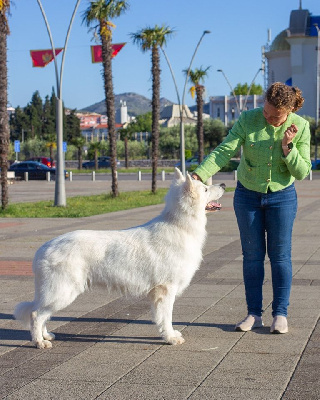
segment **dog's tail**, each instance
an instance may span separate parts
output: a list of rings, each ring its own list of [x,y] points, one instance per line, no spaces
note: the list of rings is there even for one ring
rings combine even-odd
[[[35,302],[21,302],[15,307],[14,314],[15,319],[19,320],[25,327],[30,329],[31,321],[31,312],[34,310]]]

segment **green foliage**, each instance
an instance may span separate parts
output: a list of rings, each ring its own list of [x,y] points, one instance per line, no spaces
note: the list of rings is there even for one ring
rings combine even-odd
[[[198,70],[198,68],[189,71],[189,76],[188,78],[190,83],[194,85],[198,85],[201,83],[199,82],[204,82],[205,79],[208,75],[208,71],[210,68],[210,66],[204,69],[203,70],[202,65]],[[186,77],[188,74],[188,69],[183,70],[183,71]]]
[[[219,119],[212,119],[210,118],[203,121],[204,137],[205,142],[209,147],[209,151],[211,151],[221,143],[226,134],[227,133],[226,128],[222,121]]]
[[[242,83],[238,83],[235,87],[234,89],[235,95],[247,95],[250,87],[247,83],[241,84]],[[263,89],[261,85],[259,84],[255,84],[253,83],[249,94],[251,95],[255,94],[258,95],[262,95],[263,93]],[[232,96],[233,94],[231,91],[230,95]]]
[[[43,103],[38,91],[33,94],[31,101],[27,106],[23,108],[17,107],[14,114],[10,117],[10,125],[11,141],[18,140],[38,139],[50,142],[56,142],[56,98],[53,90],[50,99],[47,95]],[[64,115],[63,128],[64,126],[64,140],[70,143],[72,139],[81,135],[80,128],[80,121],[75,114],[76,110],[72,110],[68,115]]]
[[[186,149],[185,152],[185,159],[188,159],[192,157],[192,151],[190,149]]]
[[[237,169],[238,165],[239,165],[239,161],[234,160],[230,160],[227,165],[223,167],[220,171],[223,172],[231,172]]]
[[[160,128],[160,136],[159,143],[160,153],[163,158],[179,158],[180,150],[180,126],[176,124],[176,126],[168,128]],[[184,126],[185,140],[185,148],[191,152],[191,156],[196,152],[198,147],[196,133],[196,126],[186,125]]]

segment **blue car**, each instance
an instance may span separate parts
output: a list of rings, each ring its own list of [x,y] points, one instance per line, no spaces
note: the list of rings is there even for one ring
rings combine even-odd
[[[109,156],[100,156],[102,157],[98,157],[98,168],[110,168],[111,166],[111,160]],[[95,162],[94,160],[90,160],[90,161],[85,162],[82,164],[82,168],[87,169],[94,169],[95,167]],[[117,161],[117,165],[120,165],[120,163],[121,162]]]
[[[311,162],[312,166],[312,170],[316,170],[320,169],[320,159],[317,159],[317,161],[313,160]]]
[[[24,161],[22,162],[17,162],[11,165],[8,171],[15,171],[15,178],[25,179],[25,173],[28,172],[28,180],[46,180],[48,171],[50,174],[50,178],[53,179],[55,178],[55,168],[50,168],[43,164],[39,162],[35,161]],[[65,170],[65,177],[67,178],[68,174]]]

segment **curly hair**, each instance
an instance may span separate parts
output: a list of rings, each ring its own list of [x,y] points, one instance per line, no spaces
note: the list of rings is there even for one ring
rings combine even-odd
[[[278,109],[284,109],[291,112],[295,112],[301,108],[304,102],[304,98],[302,96],[302,91],[296,87],[292,87],[280,82],[275,82],[270,86],[266,92],[265,96],[265,100],[274,107]]]

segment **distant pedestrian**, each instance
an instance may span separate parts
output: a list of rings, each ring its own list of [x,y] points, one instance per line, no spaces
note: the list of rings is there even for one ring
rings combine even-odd
[[[309,122],[294,113],[302,107],[304,101],[301,90],[296,87],[291,87],[277,81],[269,87],[266,93],[264,107],[243,112],[225,139],[202,163],[193,173],[193,178],[205,181],[221,169],[239,150],[243,145],[243,152],[238,169],[238,181],[234,196],[234,208],[240,233],[243,256],[243,273],[248,314],[246,318],[237,324],[235,330],[246,331],[263,326],[262,316],[263,308],[262,288],[264,279],[264,263],[266,251],[271,263],[273,294],[272,312],[273,320],[270,330],[273,333],[288,333],[287,313],[292,281],[291,243],[293,225],[297,210],[297,198],[294,181],[304,179],[309,173],[311,168],[310,155],[310,133]]]

